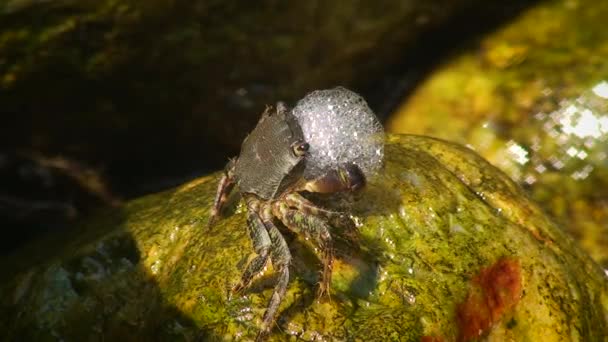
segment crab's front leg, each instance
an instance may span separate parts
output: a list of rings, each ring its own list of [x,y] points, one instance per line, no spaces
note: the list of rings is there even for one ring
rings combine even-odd
[[[280,232],[273,222],[273,215],[270,203],[259,200],[257,197],[249,195],[245,197],[248,210],[248,220],[250,236],[256,253],[256,257],[250,261],[242,275],[241,280],[233,289],[234,293],[240,291],[248,286],[255,275],[262,271],[269,257],[271,260],[275,271],[278,275],[271,299],[264,314],[260,330],[255,341],[264,341],[266,337],[269,333],[275,320],[279,306],[285,295],[289,280],[289,266],[291,262],[291,254],[287,244]]]
[[[344,233],[346,233],[346,237],[352,242],[356,242],[358,239],[358,232],[354,223],[348,216],[346,213],[327,209],[320,207],[304,197],[300,193],[294,192],[285,196],[284,201],[289,207],[294,208],[301,212],[312,215],[323,217],[329,222],[331,226],[338,228],[342,228]]]
[[[250,236],[256,255],[249,263],[242,274],[241,281],[233,288],[233,292],[238,292],[249,286],[254,276],[262,271],[268,260],[271,248],[271,239],[264,224],[261,219],[258,212],[260,203],[256,200],[248,200],[248,217],[247,222]]]
[[[319,285],[318,298],[329,293],[329,288],[331,281],[333,261],[333,244],[330,232],[330,227],[328,223],[320,217],[316,216],[310,212],[291,209],[285,201],[276,201],[273,205],[273,214],[278,217],[285,226],[295,233],[312,239],[320,249],[322,254],[323,271],[321,281]]]
[[[224,173],[218,184],[216,195],[208,224],[210,226],[214,224],[219,218],[222,209],[225,204],[228,200],[230,194],[236,182],[234,174],[236,159],[231,159],[227,164],[224,170]]]
[[[299,191],[307,191],[313,193],[331,194],[334,193],[353,193],[362,189],[366,183],[366,177],[358,166],[354,164],[345,164],[327,172],[319,177],[301,184],[296,190]],[[303,212],[308,213],[326,218],[332,226],[343,228],[347,238],[352,242],[358,241],[358,232],[353,221],[344,213],[326,209],[320,207],[305,198],[296,191],[285,196],[285,200],[289,206]]]
[[[261,330],[255,341],[263,341],[272,328],[272,324],[275,320],[278,308],[285,295],[289,280],[289,267],[291,263],[291,254],[288,245],[280,231],[273,222],[273,215],[270,203],[264,203],[260,211],[260,215],[263,223],[267,231],[271,241],[271,260],[275,271],[278,275],[272,296],[263,318]]]
[[[337,226],[347,229],[351,237],[355,241],[356,229],[352,221],[342,213],[322,208],[309,201],[297,192],[303,190],[316,193],[356,192],[365,186],[366,180],[364,175],[360,168],[353,164],[346,164],[329,171],[323,175],[304,184],[274,203],[273,212],[290,230],[313,239],[322,252],[323,272],[318,295],[329,294],[332,273],[333,259],[333,241],[330,231],[330,226],[326,220]]]

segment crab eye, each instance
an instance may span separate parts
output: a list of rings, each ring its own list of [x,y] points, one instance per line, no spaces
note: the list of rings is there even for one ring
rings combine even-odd
[[[301,156],[305,155],[309,148],[309,144],[305,142],[298,142],[293,145],[293,151],[296,156]]]

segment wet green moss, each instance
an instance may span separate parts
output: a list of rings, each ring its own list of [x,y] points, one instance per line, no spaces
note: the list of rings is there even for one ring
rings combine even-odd
[[[558,341],[578,337],[584,340],[599,340],[608,333],[608,286],[604,272],[530,202],[507,177],[472,152],[460,146],[433,139],[413,136],[391,136],[386,146],[386,167],[359,196],[353,210],[361,235],[358,246],[341,238],[339,228],[335,232],[338,242],[331,301],[319,301],[314,298],[320,262],[306,241],[287,235],[294,258],[289,289],[271,340],[285,340],[289,334],[308,340],[318,338],[342,340],[420,340],[423,335],[455,340],[467,327],[461,324],[487,318],[482,312],[469,312],[472,321],[459,319],[460,309],[483,283],[485,273],[507,281],[501,293],[513,294],[498,305],[505,310],[490,320],[494,325],[483,334],[506,339]],[[44,260],[27,264],[33,254],[43,253],[48,246],[43,243],[1,262],[5,272],[0,290],[0,328],[9,340],[18,337],[28,340],[83,339],[229,340],[253,338],[273,289],[271,268],[244,293],[237,296],[230,293],[252,251],[245,229],[245,214],[239,206],[234,213],[208,229],[207,221],[218,178],[217,174],[190,182],[176,189],[130,202],[120,211],[91,218],[50,251]],[[486,271],[502,260],[512,260],[516,271]]]

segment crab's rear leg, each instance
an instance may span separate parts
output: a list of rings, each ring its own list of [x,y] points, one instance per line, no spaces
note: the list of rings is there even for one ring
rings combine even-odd
[[[224,173],[218,184],[216,195],[209,220],[208,225],[211,226],[218,220],[221,213],[222,209],[228,200],[230,194],[236,182],[234,174],[236,159],[231,159],[227,164],[224,170]]]

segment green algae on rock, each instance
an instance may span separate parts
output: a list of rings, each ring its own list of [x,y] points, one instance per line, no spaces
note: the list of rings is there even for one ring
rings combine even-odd
[[[294,256],[291,281],[270,341],[290,339],[375,341],[464,340],[480,338],[556,341],[579,340],[600,340],[608,334],[608,284],[605,273],[538,209],[508,177],[466,148],[442,141],[418,136],[389,136],[386,146],[386,164],[380,175],[360,194],[353,209],[360,233],[358,246],[344,238],[337,246],[331,302],[314,299],[320,263],[306,241],[293,238],[289,243]],[[0,289],[0,329],[7,339],[44,340],[150,339],[161,340],[249,340],[254,337],[273,289],[269,285],[271,270],[255,281],[251,289],[233,296],[229,289],[240,280],[240,271],[253,251],[247,236],[244,211],[237,205],[235,214],[221,220],[211,229],[206,224],[216,188],[218,174],[193,181],[171,191],[145,197],[126,204],[122,212],[91,219],[44,260],[29,266],[24,262],[34,250],[1,261],[6,270]],[[35,250],[45,251],[43,242]]]
[[[530,195],[568,231],[595,260],[608,270],[608,169],[606,144],[608,140],[608,33],[605,27],[605,19],[608,15],[608,3],[589,0],[545,1],[528,10],[510,23],[481,39],[477,45],[440,67],[424,82],[393,116],[386,128],[389,132],[428,135],[469,145],[526,189]]]

